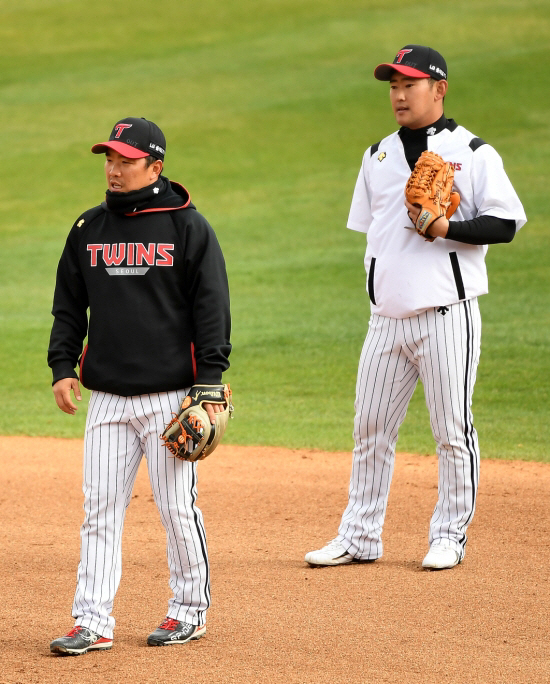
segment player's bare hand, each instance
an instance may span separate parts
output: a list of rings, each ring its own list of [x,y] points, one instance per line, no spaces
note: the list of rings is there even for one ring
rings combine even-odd
[[[55,383],[52,388],[56,402],[59,408],[66,413],[72,415],[76,412],[77,406],[73,402],[71,398],[71,389],[77,401],[81,401],[82,397],[78,380],[75,378],[63,378]]]
[[[207,412],[211,423],[215,424],[216,419],[215,414],[220,413],[224,411],[224,407],[219,404],[215,404],[205,403],[203,406]]]
[[[408,216],[411,221],[413,225],[416,225],[416,221],[420,212],[421,206],[412,204],[405,198],[405,205],[407,209]]]
[[[445,238],[447,234],[449,227],[449,221],[445,216],[441,216],[441,217],[435,220],[429,227],[426,233],[432,237],[438,237]]]
[[[446,237],[449,226],[449,221],[445,216],[441,216],[432,223],[426,231],[426,235],[433,237]],[[419,215],[421,208],[419,205],[412,204],[405,199],[405,204],[409,218],[414,226],[415,225]]]

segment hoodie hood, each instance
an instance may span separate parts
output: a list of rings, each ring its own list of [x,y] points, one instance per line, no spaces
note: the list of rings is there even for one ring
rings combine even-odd
[[[102,204],[107,210],[128,216],[134,216],[138,214],[177,210],[185,208],[196,208],[191,201],[190,194],[184,186],[161,175],[156,182],[138,190],[127,193],[113,193],[107,189],[106,200]]]

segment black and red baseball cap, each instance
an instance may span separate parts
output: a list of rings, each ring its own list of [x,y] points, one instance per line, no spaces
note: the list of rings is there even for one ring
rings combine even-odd
[[[157,159],[164,160],[166,145],[165,137],[160,128],[152,122],[143,118],[129,117],[118,121],[115,125],[107,142],[97,143],[90,150],[95,154],[105,153],[109,149],[114,150],[122,155],[133,159],[144,158],[151,155]]]
[[[384,63],[377,66],[374,72],[374,76],[379,80],[386,81],[390,80],[394,71],[397,71],[412,78],[432,78],[436,80],[447,80],[447,65],[442,55],[432,48],[420,45],[410,44],[399,50],[392,64]]]

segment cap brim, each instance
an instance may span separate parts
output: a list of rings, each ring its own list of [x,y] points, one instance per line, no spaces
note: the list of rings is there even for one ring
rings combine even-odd
[[[430,78],[431,75],[420,71],[411,67],[399,64],[388,64],[384,63],[377,66],[374,72],[375,78],[382,81],[389,81],[391,78],[394,71],[396,71],[412,78]]]
[[[133,159],[144,158],[150,155],[146,152],[144,152],[120,141],[109,141],[100,143],[94,145],[90,150],[95,154],[105,153],[109,148],[128,158]]]

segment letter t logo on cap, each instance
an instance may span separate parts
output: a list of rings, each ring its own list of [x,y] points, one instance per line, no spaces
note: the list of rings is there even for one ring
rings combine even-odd
[[[132,127],[132,124],[128,124],[120,123],[115,126],[115,128],[117,132],[115,136],[115,138],[119,139],[121,135],[124,130],[128,128]]]
[[[395,58],[394,63],[397,64],[401,63],[402,60],[405,55],[413,51],[411,50],[413,49],[401,49],[397,54]]]

